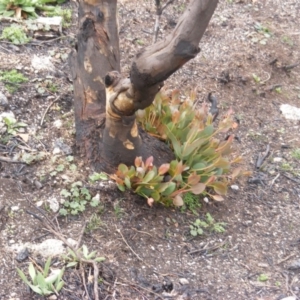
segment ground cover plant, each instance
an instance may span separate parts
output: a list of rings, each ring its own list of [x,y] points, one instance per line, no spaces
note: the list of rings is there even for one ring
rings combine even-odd
[[[119,165],[118,170],[115,175],[111,176],[117,182],[119,189],[124,191],[126,187],[133,190],[138,194],[146,198],[150,206],[155,200],[167,205],[184,206],[185,193],[189,192],[195,195],[201,194],[218,201],[222,201],[227,192],[228,184],[241,174],[241,168],[231,168],[233,164],[241,160],[241,157],[230,157],[234,135],[228,135],[228,132],[234,128],[234,123],[231,110],[219,123],[216,129],[213,123],[213,117],[205,102],[200,110],[195,110],[195,95],[193,92],[182,102],[178,91],[174,91],[170,97],[161,93],[157,95],[152,105],[138,114],[138,119],[145,130],[168,143],[173,150],[176,159],[157,167],[154,164],[153,157],[149,157],[144,163],[139,156],[135,161],[135,166],[128,167],[123,164]]]

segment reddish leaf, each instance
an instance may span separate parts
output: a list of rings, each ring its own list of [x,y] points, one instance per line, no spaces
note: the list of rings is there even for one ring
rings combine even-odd
[[[200,194],[205,190],[206,186],[204,183],[199,183],[191,187],[192,194],[193,193],[197,195]]]
[[[227,185],[225,183],[221,182],[214,182],[211,186],[217,194],[222,195],[226,195],[227,191]]]
[[[150,167],[150,169],[153,165],[153,159],[154,161],[153,156],[151,156],[147,158],[145,162],[145,166],[146,168]]]
[[[147,198],[147,203],[151,208],[153,204],[154,203],[154,199],[152,198]]]
[[[193,173],[189,175],[188,180],[188,184],[191,185],[197,185],[195,184],[199,183],[201,177],[199,176],[201,175],[197,175],[196,172],[193,172]]]
[[[231,175],[232,179],[234,179],[239,175],[241,174],[241,169],[242,171],[241,167],[238,167],[233,170]]]
[[[183,200],[181,196],[182,195],[176,195],[173,199],[173,204],[178,207],[181,206],[185,205],[184,204]]]
[[[224,198],[220,195],[209,195],[216,201],[224,201]]]
[[[134,163],[136,168],[141,166],[142,162],[142,157],[136,157]]]
[[[169,171],[170,165],[171,164],[165,163],[167,164],[162,164],[159,168],[158,173],[159,175],[163,175]]]

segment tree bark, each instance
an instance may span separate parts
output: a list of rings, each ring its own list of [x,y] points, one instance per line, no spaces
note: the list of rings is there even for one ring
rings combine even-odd
[[[135,157],[140,156],[146,158],[153,155],[158,165],[170,159],[170,152],[165,145],[159,143],[138,129],[135,119],[135,112],[139,109],[144,109],[152,103],[156,94],[162,86],[164,81],[188,61],[196,56],[200,50],[198,45],[217,5],[218,0],[192,0],[172,33],[163,40],[144,49],[136,55],[131,67],[130,78],[123,78],[119,73],[119,46],[116,13],[116,0],[81,0],[79,10],[79,28],[77,49],[73,51],[70,60],[74,83],[76,134],[77,143],[87,159],[94,162],[96,168],[112,169],[120,163],[133,164]],[[105,118],[102,116],[105,110]]]

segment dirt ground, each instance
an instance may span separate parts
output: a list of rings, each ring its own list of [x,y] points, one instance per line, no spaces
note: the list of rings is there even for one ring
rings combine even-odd
[[[205,101],[209,92],[214,91],[219,100],[220,118],[231,106],[240,123],[235,144],[236,151],[244,157],[242,168],[252,172],[252,176],[235,181],[224,202],[202,201],[196,212],[165,208],[159,205],[149,208],[145,200],[129,192],[121,193],[113,184],[101,183],[90,186],[86,176],[93,173],[76,155],[74,144],[73,96],[66,58],[74,43],[76,31],[76,3],[66,3],[74,10],[73,25],[64,30],[64,38],[47,42],[33,41],[23,46],[17,46],[0,40],[0,70],[17,69],[30,79],[11,95],[0,82],[0,91],[8,97],[9,106],[0,111],[13,111],[18,121],[27,123],[24,134],[28,134],[28,141],[19,136],[6,141],[0,138],[0,156],[13,158],[21,153],[45,153],[46,159],[29,165],[0,162],[0,299],[43,299],[29,291],[16,272],[16,266],[27,273],[29,259],[18,263],[14,246],[27,242],[40,243],[45,239],[56,238],[40,222],[26,211],[41,213],[33,207],[38,204],[52,220],[56,221],[64,237],[78,240],[84,223],[94,216],[99,222],[83,235],[83,243],[106,259],[99,267],[101,281],[99,285],[100,299],[248,299],[259,300],[300,299],[300,129],[300,122],[285,119],[280,110],[280,104],[289,104],[300,108],[300,0],[231,1],[221,0],[200,45],[201,53],[165,82],[165,88],[180,88],[184,92],[192,88],[197,88],[199,103]],[[119,5],[122,70],[128,73],[131,60],[138,50],[152,42],[155,16],[154,1],[122,0]],[[47,201],[51,198],[61,199],[60,192],[71,180],[80,180],[89,188],[92,195],[99,193],[101,205],[96,208],[89,207],[80,215],[65,217],[57,216],[51,210]],[[81,270],[68,268],[63,277],[65,285],[57,299],[90,299],[85,291],[92,295],[92,287],[88,279],[90,267],[85,267],[86,283],[82,282]],[[197,219],[204,220],[206,213],[210,213],[217,222],[226,222],[226,231],[222,233],[209,232],[195,237],[190,236],[190,225]],[[160,39],[172,30],[189,1],[177,0],[162,14]],[[51,55],[55,70],[34,72],[30,63],[34,55]],[[69,153],[73,152],[76,170],[66,165],[66,155],[52,154],[58,142],[62,140]],[[260,169],[256,168],[257,159],[269,146],[269,155]],[[57,91],[51,89],[47,79],[57,87]],[[10,23],[1,22],[0,31]],[[42,259],[31,254],[34,261]],[[65,164],[64,170],[59,169],[60,164]]]

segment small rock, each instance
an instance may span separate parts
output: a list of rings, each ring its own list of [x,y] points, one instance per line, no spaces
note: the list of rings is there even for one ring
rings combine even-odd
[[[53,127],[60,128],[62,127],[62,121],[58,119],[59,120],[54,121],[53,125],[55,126]]]
[[[292,262],[291,263],[288,268],[290,270],[295,270],[300,269],[300,259],[299,259],[297,260],[296,260]]]
[[[53,294],[54,295],[52,295],[49,297],[47,298],[50,300],[56,300],[57,298],[57,296]]]
[[[54,71],[55,69],[55,68],[51,61],[51,57],[49,56],[43,56],[39,57],[35,55],[34,55],[31,62],[32,67],[37,71],[41,71],[43,70],[50,71]]]
[[[55,213],[59,210],[59,203],[56,197],[49,197],[51,198],[47,199],[47,201],[49,204],[50,209]]]
[[[273,162],[281,162],[282,160],[282,158],[280,157],[275,157],[273,160]]]
[[[189,281],[185,278],[180,278],[179,280],[180,284],[185,285],[189,284]]]
[[[8,108],[9,103],[7,98],[4,94],[0,92],[0,106],[2,106],[6,108],[7,106]]]
[[[55,141],[55,147],[57,147],[66,155],[71,155],[73,152],[71,147],[62,141],[58,139],[58,140]]]
[[[12,211],[16,211],[19,210],[19,206],[12,206],[11,209]]]
[[[28,245],[26,246],[42,256],[46,258],[47,258],[50,256],[56,256],[65,253],[65,246],[64,248],[63,243],[61,240],[53,239],[48,239],[39,244],[34,244]]]
[[[279,299],[281,300],[294,300],[298,299],[294,296],[289,296],[287,297]]]
[[[68,238],[67,241],[71,246],[76,247],[77,245],[77,241],[71,238]]]
[[[280,107],[280,109],[285,118],[291,120],[300,120],[300,108],[295,107],[288,104],[282,104]]]
[[[16,259],[19,262],[21,262],[27,259],[29,255],[29,252],[27,248],[26,247],[22,249],[18,252]]]
[[[239,186],[237,185],[231,185],[231,189],[236,191],[239,190]]]

